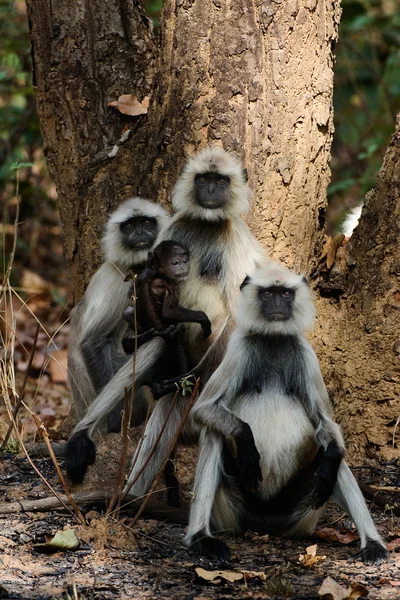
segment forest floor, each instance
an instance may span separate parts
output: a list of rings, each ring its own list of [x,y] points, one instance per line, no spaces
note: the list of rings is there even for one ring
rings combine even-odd
[[[366,566],[354,558],[359,546],[358,537],[347,517],[331,504],[315,535],[309,539],[286,540],[249,533],[240,538],[224,537],[230,546],[233,559],[230,565],[216,564],[194,555],[182,545],[184,526],[142,518],[133,529],[130,525],[132,518],[123,515],[118,521],[92,509],[86,515],[88,526],[79,525],[70,514],[61,511],[16,513],[1,516],[0,598],[19,599],[77,599],[153,598],[206,599],[241,598],[310,600],[321,598],[340,600],[367,597],[371,600],[392,600],[400,598],[400,521],[391,515],[389,494],[387,511],[371,509],[377,527],[391,550],[391,562],[378,566]],[[4,501],[40,499],[51,495],[25,458],[9,454],[4,457],[0,474],[0,489]],[[110,483],[110,463],[117,457],[117,435],[100,445],[99,457],[82,489],[92,489]],[[46,554],[49,550],[38,545],[59,531],[73,528],[80,543],[76,549]],[[371,483],[395,483],[399,468],[387,467],[358,469],[357,476]],[[50,459],[35,459],[35,463],[46,478],[58,491],[62,491]],[[190,451],[177,469],[187,475],[188,455],[191,462]],[[323,583],[330,591],[327,596],[320,591]],[[185,501],[188,496],[184,489]]]
[[[331,503],[316,533],[311,539],[286,540],[249,533],[240,538],[224,537],[230,546],[233,558],[230,565],[219,565],[193,555],[182,543],[185,526],[143,518],[132,528],[132,517],[124,515],[118,520],[105,516],[100,507],[90,507],[86,515],[87,525],[80,525],[71,514],[61,510],[0,513],[0,598],[81,600],[128,598],[226,599],[233,598],[313,600],[343,600],[367,597],[371,600],[400,599],[400,525],[398,517],[393,517],[393,507],[399,505],[400,459],[383,464],[367,459],[364,466],[354,470],[358,480],[377,486],[387,502],[383,508],[370,507],[374,519],[391,552],[391,562],[378,566],[367,566],[353,559],[359,548],[359,540],[352,523]],[[37,426],[32,415],[32,410],[40,418],[52,440],[67,439],[74,421],[70,414],[70,397],[66,382],[66,363],[68,332],[66,301],[69,295],[66,273],[62,266],[60,231],[57,225],[49,225],[38,240],[38,249],[44,249],[54,235],[53,251],[34,260],[33,253],[29,267],[17,263],[18,279],[25,292],[25,304],[13,292],[1,308],[3,318],[0,327],[4,347],[0,352],[1,365],[5,368],[1,381],[4,404],[0,403],[0,438],[4,438],[9,422],[10,411],[21,394],[31,355],[32,360],[25,386],[24,403],[17,418],[20,440],[13,431],[0,464],[0,503],[39,501],[52,495],[21,451],[21,444],[38,438]],[[112,490],[118,466],[122,437],[114,434],[99,441],[97,462],[90,470],[84,484],[74,491]],[[195,449],[179,449],[176,460],[184,507],[188,507],[196,457]],[[76,548],[48,554],[51,549],[39,545],[58,532],[74,529],[79,544]],[[35,465],[56,490],[63,493],[52,461],[47,458],[33,458]],[[157,502],[165,502],[164,491],[157,491]],[[37,318],[42,325],[35,345]],[[132,441],[137,441],[139,433],[131,433]]]

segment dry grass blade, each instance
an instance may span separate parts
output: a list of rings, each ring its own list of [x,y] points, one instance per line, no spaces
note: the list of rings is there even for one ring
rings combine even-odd
[[[107,508],[106,517],[110,516],[118,499],[117,507],[115,513],[115,518],[119,519],[120,498],[124,483],[125,468],[127,459],[128,441],[128,429],[131,416],[131,410],[132,402],[129,402],[128,393],[127,389],[125,389],[124,398],[124,406],[122,424],[122,446],[118,472],[113,494],[113,495]]]
[[[86,521],[74,499],[71,493],[63,475],[59,466],[50,442],[47,431],[44,425],[37,416],[37,415],[33,413],[33,417],[40,433],[43,439],[46,444],[51,458],[66,495],[76,514],[78,521],[84,525],[86,525]]]
[[[22,405],[26,386],[29,374],[32,364],[37,344],[38,336],[40,328],[40,325],[37,325],[33,342],[33,345],[30,354],[29,359],[20,393],[16,404],[13,411],[13,417],[12,421],[9,426],[8,430],[1,446],[0,451],[3,451],[7,444],[10,436],[13,429],[13,424],[16,420],[17,415]]]

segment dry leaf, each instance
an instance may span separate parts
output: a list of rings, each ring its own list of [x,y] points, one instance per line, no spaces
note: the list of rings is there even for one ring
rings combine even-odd
[[[315,544],[306,548],[306,555],[299,555],[299,560],[303,567],[309,568],[322,561],[326,559],[326,556],[316,556],[317,548],[317,544]]]
[[[216,584],[221,582],[221,578],[232,583],[243,579],[244,577],[243,573],[239,573],[232,571],[219,570],[213,571],[208,571],[199,567],[195,569],[197,575],[202,579],[210,582]]]
[[[346,588],[338,583],[330,577],[327,577],[323,582],[318,592],[319,595],[322,600],[358,600],[360,597],[364,597],[368,595],[368,590],[362,585],[354,581],[350,586]]]
[[[344,234],[338,234],[333,237],[329,236],[326,241],[320,256],[319,261],[321,263],[326,262],[326,269],[329,270],[331,269],[335,262],[336,254],[339,248],[342,244],[345,237]]]
[[[347,530],[339,530],[332,528],[326,527],[315,531],[313,535],[319,538],[329,541],[335,541],[339,542],[343,544],[349,544],[358,539],[358,535],[354,532]]]
[[[345,588],[339,584],[330,577],[327,577],[323,582],[319,590],[318,589],[318,594],[322,600],[344,600],[345,596]]]
[[[76,534],[75,529],[68,529],[66,530],[61,530],[56,533],[54,537],[42,544],[35,544],[34,547],[37,551],[47,554],[54,553],[60,551],[72,550],[76,549],[79,545],[79,540]]]
[[[387,548],[389,551],[393,551],[396,549],[400,548],[400,537],[399,537],[397,538],[396,538],[387,544]]]
[[[361,597],[366,597],[369,593],[367,589],[362,585],[356,582],[353,582],[350,587],[347,591],[350,595],[344,597],[347,599],[352,600],[357,600]]]
[[[31,271],[27,269],[24,269],[21,280],[21,286],[27,294],[41,294],[50,295],[51,291],[51,287],[50,284],[36,273]]]
[[[400,587],[400,580],[389,580],[389,584],[395,587]]]
[[[116,108],[123,114],[131,116],[138,116],[142,114],[147,114],[150,100],[149,97],[145,97],[141,103],[134,94],[127,94],[119,97],[117,101],[113,101],[108,103],[108,105]]]

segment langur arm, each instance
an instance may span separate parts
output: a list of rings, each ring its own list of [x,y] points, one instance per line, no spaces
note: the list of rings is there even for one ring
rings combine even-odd
[[[111,333],[106,332],[93,329],[87,333],[80,345],[83,358],[90,378],[97,394],[111,378],[113,374],[111,355]]]
[[[206,385],[192,411],[193,418],[201,425],[224,439],[231,452],[239,471],[239,478],[247,487],[256,488],[258,483],[262,478],[260,463],[260,455],[255,445],[253,434],[249,425],[228,409],[230,400],[234,398],[240,383],[240,371],[238,374],[238,366],[234,359],[235,352],[227,352],[225,359]]]
[[[211,335],[211,324],[205,312],[192,310],[183,307],[179,305],[173,295],[170,295],[166,293],[164,297],[162,309],[162,317],[169,321],[183,322],[181,323],[188,322],[198,323],[201,325],[203,332],[203,339],[205,339]]]
[[[337,444],[338,450],[343,456],[345,452],[345,446],[342,434],[339,425],[332,420],[332,409],[328,393],[322,376],[317,358],[314,351],[308,343],[304,347],[306,365],[305,380],[305,399],[304,403],[305,409],[315,429],[316,442],[326,449],[332,440]]]

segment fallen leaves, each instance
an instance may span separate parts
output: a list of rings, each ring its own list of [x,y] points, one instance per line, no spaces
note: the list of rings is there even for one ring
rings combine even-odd
[[[321,539],[328,541],[339,542],[342,544],[350,544],[354,541],[358,539],[358,535],[356,533],[346,529],[338,530],[333,528],[325,527],[315,531],[313,535]]]
[[[366,597],[368,594],[368,590],[360,584],[356,582],[352,583],[350,586],[346,588],[337,583],[333,578],[327,577],[323,582],[318,592],[319,597],[323,600],[357,600],[361,597]]]
[[[213,584],[219,584],[224,581],[235,583],[241,581],[246,581],[250,579],[256,578],[265,581],[267,577],[264,572],[250,571],[237,571],[221,570],[209,571],[198,566],[195,570],[198,577],[203,580]]]
[[[75,529],[68,529],[59,531],[52,537],[46,537],[46,542],[34,545],[35,550],[42,553],[49,554],[61,551],[72,550],[77,549],[80,543],[76,533]]]
[[[332,237],[329,235],[324,245],[323,249],[319,258],[319,263],[321,266],[321,270],[330,271],[334,264],[336,259],[336,254],[343,242],[345,237],[344,234],[338,234]]]
[[[306,554],[300,554],[299,561],[304,568],[310,568],[322,561],[326,559],[326,556],[317,556],[317,544],[315,544],[306,548]]]
[[[108,106],[114,107],[120,112],[127,115],[132,116],[138,116],[143,114],[147,114],[150,101],[150,98],[146,96],[141,103],[134,94],[126,94],[120,96],[118,100],[109,102]]]

